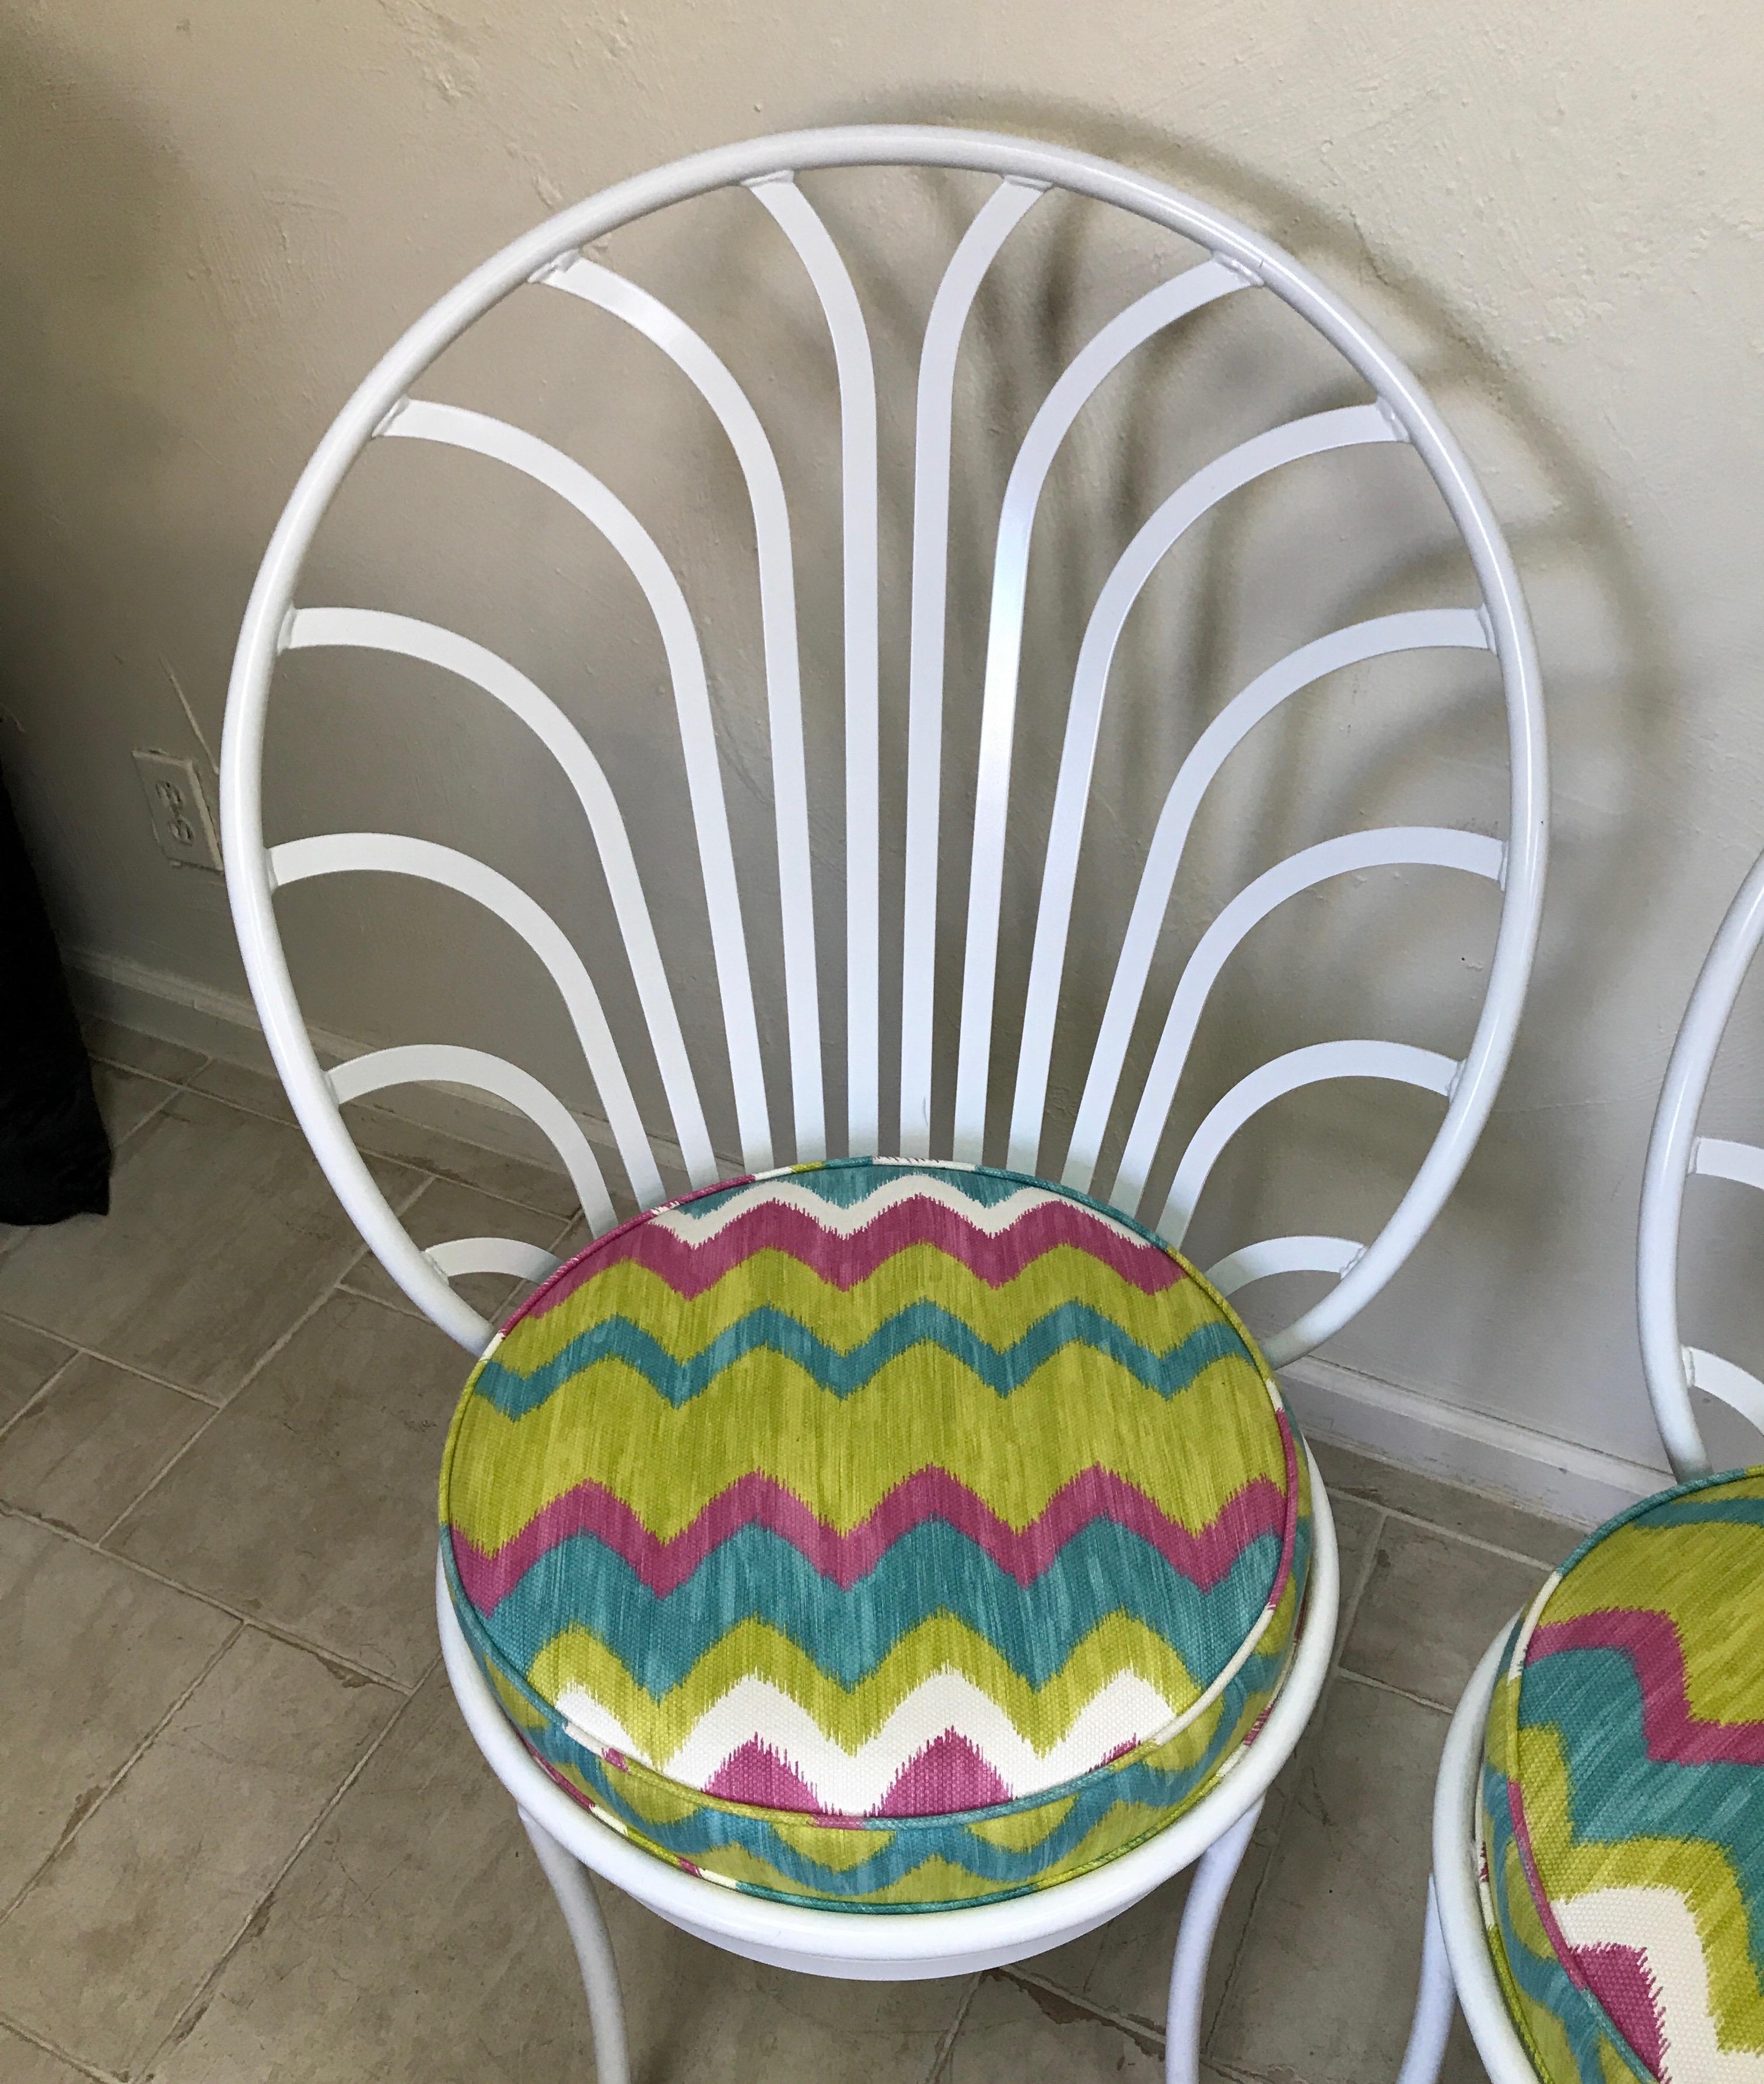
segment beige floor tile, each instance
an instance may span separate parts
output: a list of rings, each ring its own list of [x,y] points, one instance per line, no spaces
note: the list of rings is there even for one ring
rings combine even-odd
[[[201,1052],[176,1042],[163,1040],[94,1016],[82,1022],[88,1052],[95,1060],[176,1082],[182,1082],[207,1061]]]
[[[395,1693],[336,1673],[316,1658],[248,1629],[240,1634],[126,1775],[44,1870],[0,1928],[0,2009],[87,2061],[133,2074],[175,2023],[371,1741],[401,1702]]]
[[[354,1103],[343,1108],[344,1117],[362,1150],[392,1158],[564,1219],[576,1213],[577,1204],[573,1188],[562,1170],[489,1150],[364,1103]],[[272,1074],[214,1059],[190,1081],[191,1088],[291,1123],[294,1113],[279,1080]]]
[[[85,2084],[89,2073],[77,2068],[0,2026],[0,2077],[7,2084]]]
[[[340,1294],[329,1298],[192,1446],[167,1476],[118,1527],[108,1544],[188,1585],[407,1685],[414,1684],[437,1654],[432,1605],[437,1486],[445,1431],[468,1368],[467,1357],[423,1321],[372,1300]]]
[[[27,1409],[0,1438],[0,1498],[94,1540],[100,1537],[213,1413],[212,1405],[93,1357],[82,1355],[74,1360],[50,1391]]]
[[[197,2019],[152,2068],[154,2084],[576,2084],[592,2075],[586,2007],[561,1917],[506,1796],[478,1757],[439,1673],[433,1675],[277,1891],[268,1912],[227,1963]],[[918,2084],[958,2001],[954,1984],[848,1985],[768,1972],[692,1941],[611,1891],[607,1904],[626,1993],[636,2075],[649,2084],[819,2084],[835,2078]]]
[[[8,1423],[72,1357],[74,1349],[32,1328],[0,1317],[0,1426]]]
[[[557,1217],[538,1212],[451,1180],[438,1180],[425,1187],[405,1216],[406,1226],[417,1243],[425,1250],[444,1241],[479,1236],[506,1237],[551,1249],[565,1226]],[[497,1322],[513,1307],[515,1298],[534,1286],[501,1275],[473,1274],[456,1277],[455,1290],[484,1315]],[[351,1290],[374,1296],[412,1314],[420,1314],[370,1254],[357,1260],[345,1278]]]
[[[1106,2079],[1127,2084],[1161,2084],[1165,2073],[1162,2052],[1155,2037],[1131,2035],[1055,1994],[994,1973],[983,1978],[949,2052],[938,2084],[1103,2084]]]
[[[131,1142],[114,1174],[110,1216],[79,1218],[25,1238],[0,1260],[0,1310],[214,1400],[232,1394],[252,1366],[345,1268],[360,1243],[296,1131],[181,1091]],[[395,1203],[416,1191],[419,1175],[376,1159],[376,1176]]]
[[[1480,1658],[1503,1624],[1529,1603],[1547,1574],[1541,1567],[1517,1561],[1405,1521],[1387,1518],[1379,1536],[1377,1554],[1343,1654],[1344,1668],[1415,1694],[1444,1708],[1454,1707]]]
[[[13,1897],[225,1644],[236,1624],[212,1607],[41,1527],[0,1514],[0,1908]]]
[[[1312,1445],[1331,1497],[1350,1494],[1427,1521],[1447,1530],[1509,1550],[1553,1568],[1583,1539],[1584,1530],[1449,1485],[1375,1460],[1345,1448],[1313,1442]]]
[[[162,1108],[178,1088],[167,1082],[95,1060],[91,1067],[95,1093],[113,1152],[117,1151],[125,1139],[144,1121]]]
[[[1448,1719],[1444,1713],[1344,1677],[1334,1686],[1293,1798],[1207,2053],[1224,2068],[1318,2084],[1356,2084],[1395,2076],[1407,2032],[1419,1972],[1433,1784]],[[1444,2084],[1471,2084],[1481,2073],[1460,2027],[1449,2054]]]

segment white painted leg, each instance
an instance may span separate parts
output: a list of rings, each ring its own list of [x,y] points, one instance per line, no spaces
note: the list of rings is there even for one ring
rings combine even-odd
[[[1195,1866],[1184,1908],[1173,1962],[1166,2023],[1166,2084],[1199,2084],[1204,1983],[1208,1960],[1225,1900],[1262,1811],[1259,1798],[1243,1816],[1206,1850]]]
[[[562,1911],[577,1956],[590,2010],[597,2084],[629,2084],[630,2073],[621,1993],[613,1951],[590,1878],[586,1870],[522,1809],[520,1818]]]
[[[1455,2010],[1456,1993],[1440,1924],[1433,1883],[1429,1879],[1420,1980],[1415,2015],[1399,2073],[1398,2084],[1436,2084]]]

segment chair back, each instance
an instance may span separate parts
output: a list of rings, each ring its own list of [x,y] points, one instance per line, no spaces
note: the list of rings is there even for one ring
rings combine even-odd
[[[1328,1277],[1329,1290],[1266,1344],[1276,1365],[1326,1338],[1381,1290],[1428,1228],[1467,1163],[1508,1057],[1536,942],[1546,847],[1544,742],[1534,646],[1510,555],[1489,504],[1440,416],[1402,361],[1327,288],[1267,238],[1144,174],[1052,145],[952,129],[858,125],[774,138],[704,153],[606,189],[518,239],[444,295],[382,359],[319,443],[276,528],[244,616],[229,695],[222,783],[226,871],[248,977],[281,1074],[320,1162],[366,1239],[407,1295],[469,1349],[490,1332],[451,1280],[479,1267],[536,1275],[551,1262],[514,1240],[473,1239],[419,1251],[355,1150],[339,1107],[405,1080],[475,1087],[531,1118],[569,1170],[593,1230],[664,1197],[666,1156],[693,1184],[845,1150],[1036,1170],[1154,1222],[1178,1246],[1221,1152],[1271,1102],[1331,1080],[1385,1081],[1439,1096],[1438,1125],[1396,1206],[1373,1236],[1284,1235],[1241,1244],[1212,1269],[1226,1291],[1295,1271]],[[307,553],[353,464],[394,444],[442,445],[543,487],[603,538],[641,591],[665,658],[719,1013],[711,1023],[682,1020],[678,960],[638,861],[644,819],[552,693],[467,632],[394,610],[298,598]],[[1144,847],[1123,844],[1093,783],[1123,630],[1180,540],[1272,475],[1350,449],[1432,478],[1440,537],[1466,570],[1472,593],[1326,625],[1229,692],[1176,762]],[[628,972],[629,1032],[571,937],[525,887],[473,854],[413,834],[336,830],[265,842],[261,777],[272,680],[288,654],[333,648],[394,654],[474,687],[525,726],[562,772],[590,832]],[[431,365],[504,301],[518,295],[590,306],[651,354],[738,472],[751,547],[768,774],[771,868],[742,859],[730,777],[747,786],[685,587],[637,506],[562,449],[508,418],[417,392]],[[1210,789],[1242,742],[1326,680],[1393,654],[1482,654],[1503,723],[1504,834],[1428,822],[1339,830],[1263,869],[1195,929],[1173,983],[1160,951]],[[1082,612],[1050,796],[1018,731],[1032,576],[1058,590],[1068,574],[1045,570],[1049,480],[1116,371],[1242,299],[1279,306],[1302,328],[1330,404],[1232,439],[1134,517]],[[526,941],[561,996],[592,1082],[598,1120],[495,1052],[421,1040],[323,1066],[306,1029],[276,918],[277,891],[340,873],[424,879],[482,905]],[[1322,885],[1383,870],[1444,870],[1481,882],[1492,900],[1479,1002],[1449,1050],[1377,1033],[1308,1038],[1259,1062],[1188,1120],[1175,1107],[1203,1014],[1233,953],[1275,909]],[[776,439],[723,353],[658,295],[600,257],[610,237],[719,189],[747,193],[793,251],[823,321],[837,392],[838,573],[843,773],[812,773],[798,587],[820,544],[795,527]],[[988,526],[989,587],[979,684],[950,684],[952,581],[972,489],[959,483],[961,366],[1020,227],[1060,199],[1103,207],[1165,242],[1163,265],[1059,366],[1030,413]],[[886,709],[886,492],[903,472],[885,456],[875,341],[850,269],[811,193],[844,199],[852,169],[939,169],[972,208],[928,306],[912,399],[901,728]],[[1086,866],[1115,852],[1137,883],[1119,939],[1085,902]],[[732,1118],[721,1156],[702,1079],[709,1066]],[[958,733],[974,748],[971,774],[949,751]]]
[[[1697,1125],[1724,1033],[1764,932],[1764,857],[1745,879],[1723,921],[1692,992],[1671,1056],[1652,1128],[1644,1172],[1638,1244],[1638,1311],[1644,1375],[1659,1429],[1674,1472],[1681,1480],[1709,1472],[1711,1463],[1690,1392],[1701,1390],[1734,1410],[1764,1434],[1764,1382],[1735,1362],[1682,1341],[1679,1322],[1680,1242],[1687,1181],[1698,1175],[1764,1190],[1764,1149],[1749,1142],[1698,1135]]]

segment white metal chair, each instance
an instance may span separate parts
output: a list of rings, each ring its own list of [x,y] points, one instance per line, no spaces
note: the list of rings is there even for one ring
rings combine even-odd
[[[695,1184],[719,1172],[691,1060],[718,1045],[683,1033],[618,803],[594,755],[548,697],[464,635],[379,610],[294,605],[302,561],[349,467],[372,443],[413,438],[474,451],[552,489],[615,546],[644,591],[666,648],[696,824],[744,1166],[834,1149],[979,1158],[999,1044],[995,998],[1030,536],[1061,442],[1103,379],[1136,348],[1205,305],[1252,290],[1278,299],[1315,329],[1365,384],[1365,403],[1318,413],[1244,440],[1168,494],[1139,528],[1090,613],[1074,680],[1041,875],[1026,1013],[1010,1097],[1009,1163],[1032,1169],[1047,1124],[1050,1060],[1105,688],[1123,623],[1184,530],[1246,485],[1294,460],[1352,445],[1410,444],[1468,550],[1482,598],[1365,621],[1318,634],[1230,699],[1197,739],[1170,789],[1135,901],[1064,1163],[1067,1183],[1134,1211],[1145,1197],[1200,1011],[1244,935],[1280,903],[1330,879],[1387,864],[1459,869],[1500,887],[1501,906],[1484,998],[1462,1058],[1384,1039],[1318,1041],[1276,1057],[1243,1078],[1195,1127],[1162,1205],[1161,1234],[1178,1245],[1214,1160],[1238,1129],[1277,1096],[1332,1078],[1400,1081],[1440,1095],[1445,1108],[1398,1206],[1367,1242],[1291,1236],[1248,1244],[1212,1269],[1224,1292],[1296,1269],[1339,1277],[1265,1347],[1275,1366],[1347,1324],[1400,1266],[1445,1201],[1483,1125],[1507,1061],[1535,945],[1545,852],[1545,755],[1534,649],[1512,563],[1495,516],[1436,410],[1408,371],[1329,290],[1265,239],[1158,181],[1077,152],[1005,137],[929,128],[852,127],[776,137],[703,154],[620,184],[539,226],[471,274],[409,330],[335,421],[302,476],[276,529],[245,613],[230,692],[222,781],[227,875],[250,984],[279,1070],[306,1133],[354,1222],[403,1291],[471,1353],[492,1328],[451,1284],[474,1269],[537,1277],[553,1263],[531,1247],[498,1239],[418,1249],[349,1138],[340,1103],[406,1080],[479,1087],[527,1115],[551,1137],[597,1233],[613,1220],[594,1150],[568,1108],[527,1073],[495,1056],[433,1043],[377,1051],[326,1072],[306,1032],[278,933],[273,896],[294,881],[345,870],[423,877],[476,900],[525,938],[560,987],[639,1207],[662,1200],[663,1188],[612,1031],[573,946],[541,909],[510,882],[473,858],[408,836],[332,832],[265,845],[260,794],[270,685],[284,651],[320,645],[396,651],[461,676],[518,716],[555,756],[592,827],[674,1129]],[[1246,1762],[1161,1835],[1081,1878],[1019,1897],[919,1916],[856,1917],[740,1894],[663,1864],[597,1822],[539,1768],[506,1719],[462,1639],[444,1585],[438,1603],[444,1654],[458,1701],[484,1756],[516,1802],[569,1921],[593,2014],[602,2084],[628,2075],[611,1951],[587,1879],[589,1870],[705,1940],[758,1959],[834,1976],[899,1979],[954,1974],[1035,1955],[1098,1925],[1198,1859],[1174,1963],[1169,2075],[1199,2075],[1199,1993],[1213,1927],[1267,1787],[1305,1727],[1330,1655],[1337,1599],[1335,1555],[1326,1500],[1314,1472],[1317,1546],[1310,1593],[1290,1675]],[[690,610],[674,575],[638,518],[574,460],[515,426],[415,396],[412,386],[476,320],[523,286],[563,293],[615,316],[670,359],[706,403],[733,445],[756,535],[774,791],[791,1119],[772,1120],[766,1097],[748,954],[702,659]],[[848,1120],[832,1124],[825,1102],[811,854],[789,515],[779,465],[753,407],[708,341],[636,284],[589,256],[607,235],[684,199],[745,185],[787,235],[819,295],[835,351],[844,445],[844,917]],[[1407,650],[1456,647],[1491,654],[1500,669],[1511,761],[1506,841],[1439,826],[1352,831],[1305,849],[1261,875],[1201,936],[1169,1002],[1156,1054],[1137,1095],[1123,1088],[1133,1028],[1154,973],[1154,948],[1202,794],[1238,743],[1262,721],[1329,673]],[[1050,188],[1115,207],[1195,244],[1205,257],[1178,269],[1106,324],[1064,370],[1036,413],[1010,473],[993,560],[950,1129],[933,1125],[933,1068],[950,1061],[933,1016],[954,375],[966,320],[1007,236]],[[878,769],[878,413],[869,337],[852,281],[797,175],[869,166],[960,172],[996,182],[956,248],[933,303],[918,366],[912,568],[904,887],[884,899]],[[884,1008],[899,1003],[899,1130],[883,1112]],[[900,905],[904,940],[900,976],[885,985],[880,952],[884,903]],[[1124,1148],[1112,1167],[1100,1163],[1110,1120],[1132,1103]]]
[[[1697,1135],[1697,1123],[1721,1040],[1764,931],[1764,858],[1759,859],[1736,895],[1696,981],[1669,1064],[1647,1152],[1639,1226],[1638,1314],[1644,1377],[1654,1414],[1674,1476],[1681,1483],[1709,1475],[1712,1467],[1691,1397],[1693,1389],[1712,1396],[1764,1433],[1764,1382],[1731,1361],[1682,1342],[1679,1323],[1680,1233],[1687,1180],[1703,1175],[1764,1189],[1764,1150],[1748,1143]],[[1493,2084],[1535,2084],[1537,2069],[1516,2028],[1492,1963],[1483,1905],[1474,1822],[1486,1726],[1510,1640],[1510,1624],[1483,1658],[1455,1713],[1444,1748],[1432,1817],[1432,1862],[1418,2009],[1401,2071],[1402,2084],[1432,2084],[1442,2062],[1456,1997]]]

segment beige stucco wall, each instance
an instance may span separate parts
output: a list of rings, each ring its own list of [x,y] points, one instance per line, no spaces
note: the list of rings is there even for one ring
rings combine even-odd
[[[1399,1283],[1335,1345],[1333,1357],[1449,1402],[1652,1461],[1628,1299],[1635,1201],[1648,1116],[1682,998],[1711,930],[1764,832],[1764,23],[1753,6],[1664,0],[1418,7],[1410,0],[644,8],[549,0],[19,0],[0,19],[0,747],[71,945],[222,990],[240,973],[214,879],[165,866],[141,809],[131,748],[192,748],[173,677],[217,740],[231,643],[252,570],[300,463],[377,353],[481,256],[550,209],[618,176],[721,139],[805,123],[862,118],[953,121],[1038,133],[1141,163],[1246,217],[1296,249],[1415,360],[1483,472],[1510,531],[1534,608],[1550,696],[1557,795],[1555,875],[1533,1005],[1500,1113],[1459,1198]],[[535,824],[547,783],[460,706],[435,711],[394,671],[374,715],[322,676],[277,742],[293,777],[270,801],[290,830],[401,815],[415,828],[473,813],[504,831],[506,859],[568,914],[575,842]],[[547,608],[545,587],[571,584],[579,540],[441,468],[367,489],[320,561],[334,598],[386,599],[413,612],[472,605],[475,633],[502,644],[561,694],[583,657],[584,629]],[[445,914],[454,959],[379,896],[313,910],[297,929],[315,1015],[347,1034],[428,1033],[524,1049],[567,1082],[565,1040],[550,1013],[520,1010],[533,980],[471,921]],[[1152,714],[1206,577],[1236,587],[1234,620],[1213,648],[1214,681],[1314,633],[1368,536],[1381,561],[1378,599],[1405,605],[1429,595],[1425,557],[1404,562],[1407,509],[1350,475],[1238,586],[1222,536],[1212,565],[1173,574],[1125,660]],[[1394,736],[1373,682],[1337,714],[1335,738],[1233,800],[1252,824],[1280,790],[1280,824],[1301,837],[1387,814],[1394,803],[1487,824],[1496,739],[1457,721]],[[1323,906],[1277,936],[1229,1008],[1231,1033],[1250,1044],[1352,1031],[1350,1000],[1394,1032],[1418,967],[1412,917]],[[544,349],[550,373],[528,415],[560,438],[600,439],[687,565],[738,509],[717,467],[657,468],[638,438],[667,432],[666,396],[592,430],[579,342],[544,316],[459,366],[515,411],[521,367]],[[995,316],[984,439],[963,451],[977,514],[1044,384],[1036,342],[1055,322],[1073,345],[1147,265],[1138,248],[1102,249],[1055,282],[1051,247],[1037,286]],[[1208,451],[1192,423],[1132,418],[1124,405],[1077,458],[1067,485],[1048,646],[1082,616],[1097,553],[1083,498],[1124,481],[1110,432],[1143,442],[1108,521],[1117,548],[1150,498]],[[1362,1108],[1320,1128],[1306,1116],[1291,1179],[1240,1175],[1235,1209],[1328,1228],[1330,1192],[1373,1209],[1419,1129],[1402,1111],[1390,1136]],[[653,749],[654,667],[615,578],[590,572],[592,669],[582,667],[577,712],[610,743],[609,766]],[[733,625],[713,671],[751,853],[763,832],[764,780],[739,780],[764,758],[739,587],[704,574]],[[744,237],[708,218],[664,278],[706,316],[742,324]],[[937,227],[903,204],[893,223],[908,290],[879,329],[883,375],[907,374]],[[1250,402],[1311,397],[1303,357],[1281,377],[1234,360],[1232,335],[1201,366],[1211,426]],[[1150,722],[1110,742],[1103,780],[1125,831],[1186,726]],[[793,415],[794,365],[755,329],[744,370],[801,469],[833,422]],[[689,976],[682,1003],[696,1040],[711,1019],[688,875],[658,858],[663,921]],[[804,578],[805,663],[816,686],[837,673],[836,573]],[[1463,984],[1486,949],[1486,914],[1440,901]],[[1728,1072],[1734,1122],[1743,1119],[1759,1031],[1748,1015]],[[1463,991],[1421,983],[1422,1024],[1449,1046]],[[1088,886],[1098,921],[1132,890],[1105,857]],[[1266,1017],[1257,993],[1298,976],[1305,1010]],[[1332,763],[1374,749],[1373,777],[1356,797]],[[493,1007],[451,1010],[461,972],[484,980]],[[898,455],[886,497],[895,560],[906,509]],[[1741,1273],[1758,1234],[1729,1227],[1725,1250]],[[837,795],[824,800],[817,838],[836,858]],[[835,510],[807,493],[806,544]],[[376,755],[398,770],[387,794],[365,779]],[[642,814],[655,827],[673,802],[661,783]],[[897,400],[884,422],[898,450],[908,423]]]

